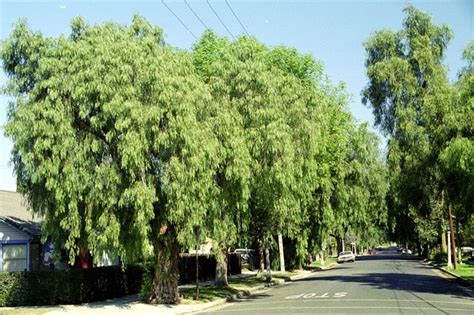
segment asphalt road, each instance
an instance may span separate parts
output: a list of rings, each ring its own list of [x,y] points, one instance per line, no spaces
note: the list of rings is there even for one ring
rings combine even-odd
[[[249,298],[226,304],[206,311],[206,313],[221,314],[284,314],[307,313],[329,314],[352,313],[401,314],[474,314],[474,295],[472,291],[458,284],[456,280],[444,278],[441,272],[412,257],[402,256],[393,251],[384,251],[375,255],[363,257],[359,257],[355,263],[345,263],[334,269],[319,272],[315,272],[313,276],[282,286],[269,289]]]

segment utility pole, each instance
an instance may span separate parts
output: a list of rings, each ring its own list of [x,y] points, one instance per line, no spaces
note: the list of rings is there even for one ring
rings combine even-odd
[[[456,248],[455,241],[453,224],[452,209],[451,210],[452,206],[450,201],[448,204],[448,215],[450,230],[450,234],[453,259],[453,263],[454,269],[457,269]]]
[[[452,269],[451,249],[450,246],[450,229],[448,229],[447,234],[447,255],[448,260],[447,265],[448,269]]]

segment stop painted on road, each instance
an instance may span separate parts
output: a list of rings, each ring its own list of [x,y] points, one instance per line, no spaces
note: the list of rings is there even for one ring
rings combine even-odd
[[[319,298],[331,298],[329,297],[336,298],[341,298],[346,296],[347,294],[347,292],[337,292],[332,294],[328,292],[321,294],[311,292],[309,293],[304,293],[297,295],[293,295],[285,297],[285,299],[297,299],[304,298],[302,299]]]

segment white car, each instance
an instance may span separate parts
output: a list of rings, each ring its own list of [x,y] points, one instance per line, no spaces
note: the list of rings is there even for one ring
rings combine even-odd
[[[356,260],[354,253],[351,251],[344,251],[340,253],[338,257],[338,263],[341,263],[350,261],[355,262],[355,258]]]

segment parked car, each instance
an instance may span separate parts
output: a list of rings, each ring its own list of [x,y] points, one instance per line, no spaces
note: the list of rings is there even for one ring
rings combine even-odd
[[[256,251],[252,249],[235,249],[234,253],[239,253],[241,257],[242,263],[243,264],[248,263],[250,258],[253,254]]]
[[[340,253],[338,257],[338,263],[341,263],[350,261],[355,262],[355,258],[356,260],[354,253],[351,251],[344,251]]]

